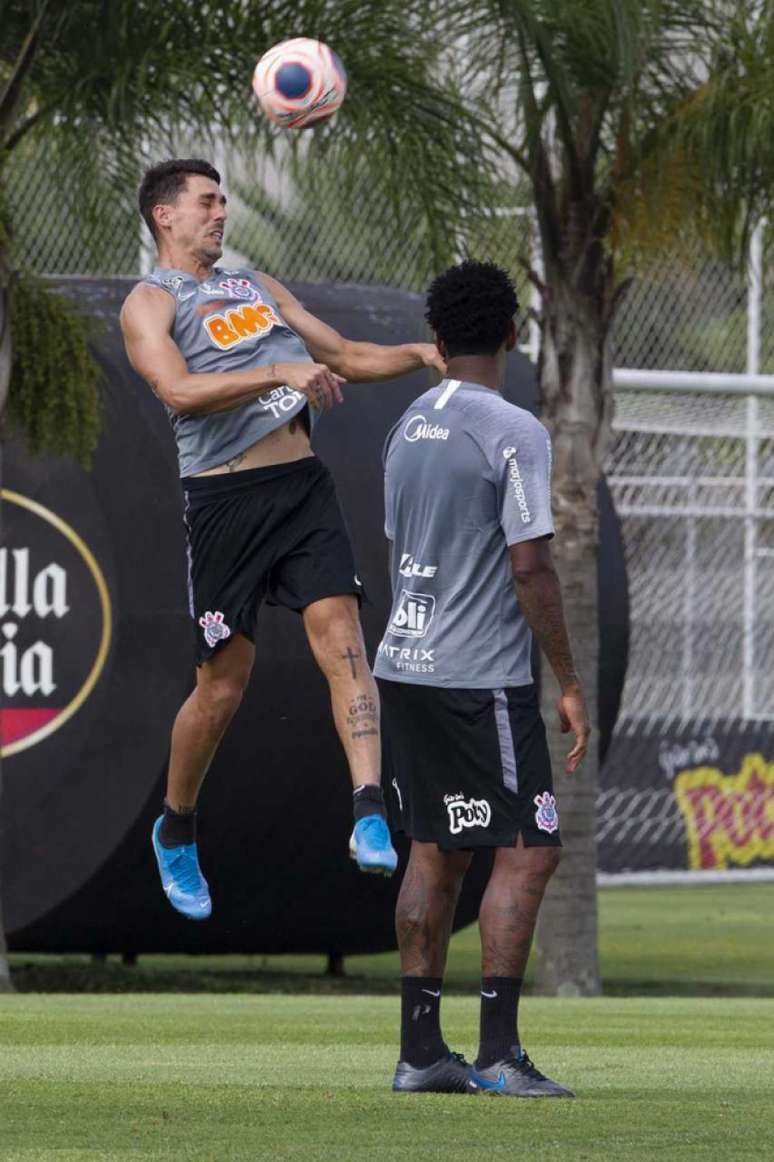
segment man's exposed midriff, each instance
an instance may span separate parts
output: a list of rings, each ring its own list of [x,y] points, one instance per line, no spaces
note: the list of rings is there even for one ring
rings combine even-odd
[[[207,476],[223,474],[260,467],[266,467],[291,462],[314,455],[305,426],[299,416],[260,439],[237,456],[222,464],[195,474],[199,476]]]

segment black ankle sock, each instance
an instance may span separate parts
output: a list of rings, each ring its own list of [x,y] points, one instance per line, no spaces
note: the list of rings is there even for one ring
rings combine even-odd
[[[522,982],[519,978],[493,976],[481,978],[480,1043],[476,1065],[480,1068],[486,1068],[509,1055],[513,1046],[519,1044],[518,1023],[518,1006]]]
[[[440,1009],[442,978],[403,976],[402,981],[401,1024],[401,1042],[400,1059],[417,1068],[424,1068],[432,1064],[446,1053],[448,1049],[441,1034],[440,1023]]]
[[[165,800],[163,807],[163,820],[159,830],[159,841],[163,847],[168,848],[183,845],[188,845],[196,842],[196,808],[185,808],[180,811],[174,811]]]
[[[386,812],[382,788],[378,785],[364,784],[355,788],[353,792],[353,807],[355,823],[367,815],[376,814],[386,816]]]

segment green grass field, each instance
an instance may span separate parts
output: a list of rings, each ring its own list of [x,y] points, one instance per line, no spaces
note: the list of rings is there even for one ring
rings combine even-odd
[[[601,895],[601,949],[608,996],[591,1000],[524,999],[520,1023],[525,1043],[538,1066],[578,1091],[576,1102],[534,1102],[485,1097],[392,1095],[389,1087],[397,1054],[398,996],[381,994],[394,987],[395,955],[351,959],[345,981],[325,981],[320,958],[201,958],[147,958],[136,969],[14,955],[17,980],[59,982],[72,972],[79,988],[101,973],[103,987],[158,987],[217,988],[218,994],[22,995],[0,997],[0,1162],[412,1162],[498,1159],[557,1160],[749,1162],[774,1158],[774,884],[692,889],[608,890]],[[451,1046],[471,1056],[476,1048],[478,1014],[476,933],[472,928],[455,936],[450,958],[451,994],[443,1002],[444,1027]],[[356,995],[308,995],[328,988]]]
[[[99,997],[29,996],[3,1000],[0,1064],[0,1157],[3,1162],[136,1162],[170,1160],[192,1162],[413,1162],[508,1158],[574,1160],[604,1157],[620,1162],[648,1159],[752,1160],[774,1158],[774,1001],[741,999],[609,999],[586,1001],[529,1000],[524,1006],[523,1035],[537,1064],[577,1089],[579,1101],[546,1103],[482,1097],[394,1095],[388,1090],[396,1055],[397,997],[164,996]],[[471,1053],[477,1034],[477,997],[448,997],[444,1002],[445,1030],[453,1046]]]

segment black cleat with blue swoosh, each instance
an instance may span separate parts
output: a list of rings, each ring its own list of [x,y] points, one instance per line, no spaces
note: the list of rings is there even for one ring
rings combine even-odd
[[[575,1096],[573,1092],[542,1074],[534,1065],[524,1050],[518,1046],[514,1046],[509,1056],[484,1069],[479,1069],[474,1065],[470,1071],[467,1088],[470,1094],[496,1094],[528,1098],[571,1098]]]
[[[392,1087],[393,1091],[398,1092],[468,1093],[467,1085],[471,1067],[465,1060],[462,1054],[450,1052],[426,1068],[417,1068],[404,1061],[398,1061]]]

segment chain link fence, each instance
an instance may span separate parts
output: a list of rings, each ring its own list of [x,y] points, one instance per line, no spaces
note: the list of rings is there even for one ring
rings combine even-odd
[[[231,205],[225,261],[254,263],[287,281],[353,281],[385,284],[418,292],[424,290],[438,267],[423,228],[396,219],[394,210],[371,178],[346,191],[332,172],[311,166],[292,183],[280,167],[230,155],[214,158],[225,177]],[[691,251],[683,246],[642,265],[618,312],[614,333],[615,366],[645,369],[744,372],[746,364],[748,314],[746,273],[721,262],[696,243]],[[68,172],[53,168],[47,141],[31,137],[16,150],[6,188],[18,263],[47,274],[136,277],[153,263],[152,247],[136,213],[133,189],[123,198],[101,198],[96,212]],[[513,273],[523,306],[522,331],[525,348],[536,358],[539,337],[526,318],[533,298],[521,261],[535,259],[536,234],[525,193],[512,207],[501,208],[474,221],[449,224],[449,260],[467,254],[498,260]],[[774,373],[774,287],[768,274],[761,290],[760,371]]]
[[[618,720],[601,774],[597,826],[601,867],[611,874],[682,878],[687,874],[771,876],[774,854],[774,766],[767,760],[774,741],[774,580],[770,558],[774,557],[774,399],[766,396],[667,391],[618,391],[613,440],[606,477],[622,527],[629,591],[629,660]]]
[[[642,266],[617,315],[614,336],[616,367],[677,371],[742,373],[747,369],[748,283],[747,272],[721,262],[697,243],[687,252],[664,253]],[[774,299],[770,285],[764,285],[762,298],[761,371],[774,372]]]
[[[774,671],[771,666],[774,637],[774,577],[768,558],[774,555],[774,400],[768,398],[623,390],[617,394],[614,441],[607,467],[607,478],[623,528],[630,601],[630,656],[618,730],[654,723],[681,728],[700,719],[774,720]]]
[[[332,169],[316,166],[301,168],[292,182],[286,169],[268,160],[258,164],[245,158],[214,156],[229,196],[229,217],[223,263],[252,265],[288,282],[355,282],[387,285],[421,293],[438,270],[438,256],[432,251],[423,222],[411,223],[402,218],[370,174],[351,187],[344,187]],[[16,151],[5,189],[13,225],[13,244],[17,263],[48,275],[137,277],[154,264],[154,246],[138,215],[133,190],[123,199],[101,200],[96,208],[66,173],[53,173],[45,142],[29,139]],[[468,254],[500,261],[512,272],[524,308],[523,331],[531,337],[526,311],[531,296],[520,258],[531,253],[534,241],[532,220],[526,209],[517,206],[494,210],[474,221],[457,221],[448,230],[446,262]],[[200,153],[204,147],[187,144],[180,149],[185,156]]]

